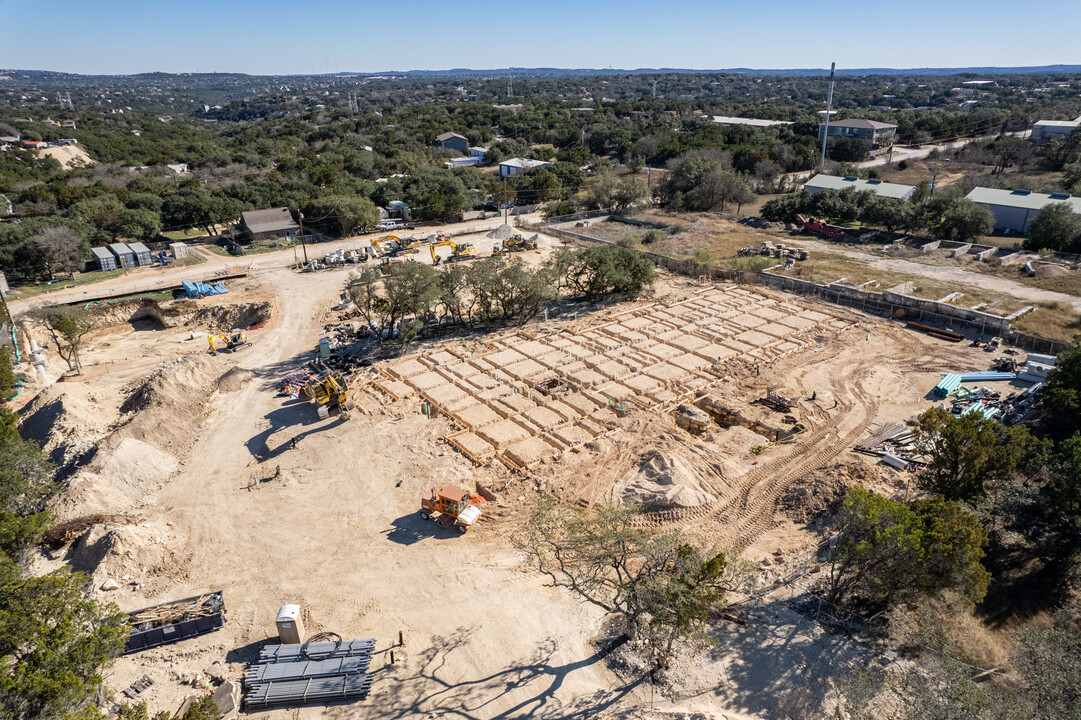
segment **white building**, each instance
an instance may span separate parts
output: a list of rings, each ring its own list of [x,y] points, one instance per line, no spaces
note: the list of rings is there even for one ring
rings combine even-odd
[[[499,175],[502,177],[523,173],[536,168],[545,167],[552,164],[544,161],[521,158],[513,158],[499,163]]]
[[[1075,213],[1081,214],[1081,198],[1072,197],[1066,193],[1056,193],[1050,194],[1038,193],[1027,190],[1011,190],[977,187],[968,194],[966,198],[991,211],[995,218],[995,229],[1022,233],[1027,232],[1031,222],[1045,205],[1057,202],[1065,202],[1071,205]]]
[[[1081,127],[1081,118],[1070,121],[1063,121],[1041,120],[1034,123],[1029,139],[1033,142],[1043,142],[1049,140],[1062,138]]]
[[[858,191],[870,191],[879,196],[903,200],[909,199],[915,191],[915,186],[887,182],[877,179],[863,179],[853,176],[842,177],[822,174],[816,174],[805,183],[804,190],[812,194],[828,189],[837,190],[852,188]]]
[[[713,122],[726,126],[747,126],[759,128],[764,128],[779,125],[789,125],[794,124],[790,121],[785,121],[725,116],[713,116]]]

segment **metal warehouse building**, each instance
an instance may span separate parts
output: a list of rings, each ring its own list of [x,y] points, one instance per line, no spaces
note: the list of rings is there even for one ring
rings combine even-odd
[[[848,188],[853,188],[857,191],[870,191],[882,197],[907,200],[915,193],[916,186],[885,182],[877,179],[860,179],[854,176],[843,177],[821,174],[817,174],[805,183],[804,190],[812,194],[828,189],[841,190]]]
[[[1081,214],[1081,198],[1072,197],[1066,193],[1043,194],[1025,190],[1011,190],[977,187],[968,194],[966,198],[991,211],[995,218],[995,229],[1023,233],[1027,231],[1032,219],[1036,217],[1044,206],[1050,203],[1065,202],[1072,205],[1074,212]]]

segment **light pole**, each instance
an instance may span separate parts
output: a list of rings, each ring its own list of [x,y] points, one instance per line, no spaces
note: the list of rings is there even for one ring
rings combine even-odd
[[[300,236],[302,245],[303,253],[305,259],[304,263],[306,267],[308,263],[308,258],[306,250],[306,246],[304,238],[303,222],[304,216],[302,211],[298,211],[299,217]]]

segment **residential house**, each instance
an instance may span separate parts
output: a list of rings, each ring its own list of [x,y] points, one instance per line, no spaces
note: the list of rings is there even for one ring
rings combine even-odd
[[[499,173],[500,177],[505,177],[526,172],[535,168],[545,167],[551,164],[547,162],[523,158],[514,158],[499,163]]]
[[[995,230],[1023,233],[1027,232],[1031,222],[1048,203],[1063,202],[1071,205],[1075,213],[1081,214],[1081,199],[1066,193],[1054,193],[1050,194],[1038,193],[1027,190],[1011,190],[977,187],[967,195],[967,199],[991,211],[995,218]]]
[[[469,141],[465,136],[451,132],[446,132],[436,137],[434,145],[447,149],[451,149],[463,153],[467,153],[469,146]]]
[[[816,174],[805,183],[804,188],[808,193],[813,194],[827,189],[838,190],[852,188],[858,191],[870,191],[881,197],[908,200],[915,192],[916,186],[885,182],[878,179],[863,179],[853,176],[842,177],[823,174]]]
[[[186,175],[190,174],[189,171],[188,165],[184,163],[176,163],[174,164],[168,164],[167,168],[171,170],[175,175],[179,176]]]
[[[381,218],[386,219],[395,219],[404,222],[412,222],[411,207],[403,201],[397,200],[388,203],[386,209],[381,209]]]
[[[819,142],[823,140],[823,135],[827,132],[830,139],[845,138],[855,138],[864,142],[871,150],[892,145],[895,137],[897,126],[892,124],[863,119],[849,119],[828,122],[828,132],[826,123],[820,124],[819,135]]]
[[[63,128],[73,129],[77,129],[75,120],[64,120],[61,124]]]
[[[288,208],[284,207],[242,212],[241,217],[240,228],[247,234],[252,242],[266,239],[276,236],[292,236],[300,227],[294,220]]]

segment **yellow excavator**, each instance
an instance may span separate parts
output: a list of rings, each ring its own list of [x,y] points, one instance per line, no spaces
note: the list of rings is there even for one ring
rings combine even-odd
[[[448,239],[442,239],[429,246],[432,257],[433,265],[438,265],[442,262],[455,262],[474,259],[477,257],[477,251],[474,245],[466,243],[456,243]],[[444,258],[437,254],[436,250],[442,247],[451,247],[452,253],[448,258]]]
[[[220,351],[232,352],[249,345],[244,332],[239,329],[234,329],[226,333],[221,333],[208,336],[208,340],[211,354],[215,354]]]
[[[307,392],[317,404],[317,411],[320,419],[326,419],[332,414],[338,414],[345,421],[349,420],[352,406],[346,381],[340,372],[333,372],[326,375],[309,378],[307,382]]]
[[[371,241],[371,245],[375,250],[377,255],[381,257],[397,251],[402,246],[402,241],[396,236],[390,235]]]

